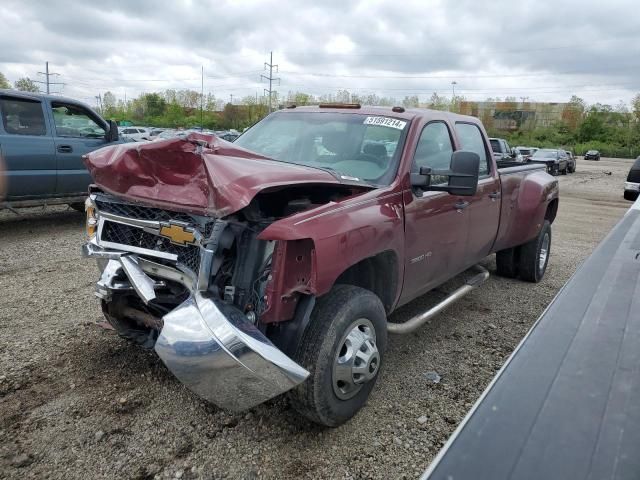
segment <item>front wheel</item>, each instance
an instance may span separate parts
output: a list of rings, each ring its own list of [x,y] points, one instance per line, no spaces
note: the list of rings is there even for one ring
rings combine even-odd
[[[76,211],[81,213],[85,213],[85,204],[83,203],[73,203],[69,204],[69,207]]]
[[[387,322],[384,308],[379,298],[370,291],[350,285],[336,285],[329,293],[319,299],[313,312],[310,324],[296,350],[295,360],[310,372],[309,378],[290,393],[291,404],[297,411],[312,421],[325,426],[336,427],[353,417],[364,405],[377,379],[382,363],[387,340]]]
[[[546,219],[537,237],[520,247],[519,264],[519,274],[521,279],[536,283],[541,281],[545,273],[549,261],[551,241],[551,223]]]

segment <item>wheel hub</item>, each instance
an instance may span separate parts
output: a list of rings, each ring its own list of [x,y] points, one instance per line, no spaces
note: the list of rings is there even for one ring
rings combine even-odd
[[[333,388],[337,397],[343,400],[351,398],[359,392],[363,385],[375,378],[378,372],[380,364],[380,355],[377,347],[374,327],[368,319],[359,319],[350,326],[341,340],[335,358],[333,370]]]
[[[550,241],[548,233],[545,233],[542,242],[539,255],[539,270],[543,269],[546,263],[549,251]]]

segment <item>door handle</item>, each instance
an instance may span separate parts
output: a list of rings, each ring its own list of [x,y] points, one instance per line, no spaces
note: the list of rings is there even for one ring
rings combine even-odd
[[[73,151],[73,150],[72,146],[68,145],[60,145],[58,146],[57,147],[57,151],[60,153],[72,153]]]
[[[466,201],[458,201],[454,206],[455,209],[459,211],[461,211],[471,204],[470,203]]]
[[[495,200],[501,197],[501,193],[497,191],[496,191],[494,192],[493,192],[488,195],[489,197],[490,198]]]

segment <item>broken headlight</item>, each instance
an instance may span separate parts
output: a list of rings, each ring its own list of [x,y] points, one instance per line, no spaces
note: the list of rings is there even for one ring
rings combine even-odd
[[[85,202],[86,222],[86,232],[90,240],[94,238],[96,234],[97,230],[98,222],[98,214],[96,206],[90,196]]]

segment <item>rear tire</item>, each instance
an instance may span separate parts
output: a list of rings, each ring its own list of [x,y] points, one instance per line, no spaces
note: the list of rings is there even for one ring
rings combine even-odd
[[[518,261],[519,247],[513,247],[496,252],[496,257],[497,275],[508,278],[515,278],[518,274]]]
[[[294,359],[311,373],[309,378],[289,394],[292,405],[298,412],[313,422],[330,427],[336,427],[353,417],[365,404],[369,395],[375,384],[382,364],[387,341],[387,322],[385,310],[379,298],[371,292],[362,288],[349,285],[336,285],[329,293],[319,299],[311,315],[311,321],[294,355]]]
[[[526,281],[536,283],[541,281],[545,273],[549,261],[551,242],[551,223],[546,219],[537,237],[520,247],[519,270],[520,278]]]

